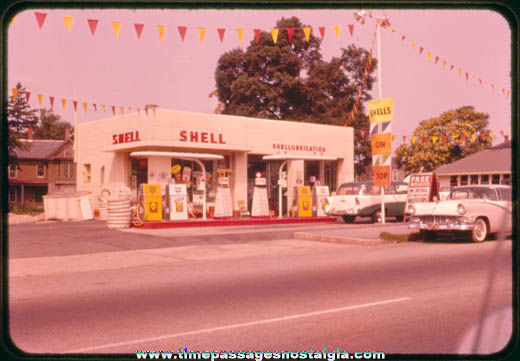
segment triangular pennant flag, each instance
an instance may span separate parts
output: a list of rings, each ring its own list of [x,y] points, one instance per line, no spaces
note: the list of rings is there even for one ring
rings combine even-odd
[[[336,33],[337,38],[339,39],[340,31],[340,26],[337,25],[333,27]]]
[[[98,21],[99,20],[93,19],[87,19],[88,24],[92,34],[94,36],[97,27]]]
[[[471,75],[473,81],[474,80],[476,79],[475,75]]]
[[[482,87],[482,79],[480,78],[478,79],[481,87]]]
[[[115,114],[115,106],[111,106],[113,114],[114,116]]]
[[[354,29],[354,25],[353,24],[349,24],[348,26],[351,37],[353,36]]]
[[[439,58],[437,55],[435,58],[435,64],[437,64],[439,60]]]
[[[97,106],[94,102],[93,106],[95,111],[97,111]]]
[[[117,22],[113,21],[112,24],[113,29],[116,39],[118,38],[121,28],[122,24],[121,22]]]
[[[447,62],[445,61],[443,61],[442,65],[443,69],[446,67]]]
[[[181,37],[181,40],[184,42],[187,30],[187,27],[185,26],[178,26],[178,31]]]
[[[436,136],[432,136],[433,144],[436,144],[438,137]]]
[[[423,135],[422,138],[422,143],[425,143],[426,139],[426,136]]]
[[[494,132],[491,132],[489,133],[492,139],[494,139],[495,135]]]
[[[447,136],[445,135],[443,135],[442,140],[444,144],[447,143]]]
[[[462,69],[459,68],[458,71],[459,77],[463,76],[462,75]]]
[[[152,108],[153,114],[155,118],[156,112],[156,108],[154,108],[156,107]]]
[[[486,136],[485,132],[483,132],[480,134],[482,141],[485,141],[486,137]]]
[[[492,86],[493,90],[495,89],[494,86],[493,82],[492,84],[491,82],[491,88]]]
[[[63,16],[65,26],[68,32],[70,32],[74,21],[74,17],[72,16]]]
[[[451,65],[450,70],[451,72],[454,68],[454,65]]]
[[[395,141],[396,137],[396,135],[392,135],[392,141]]]
[[[287,28],[288,37],[288,41],[291,42],[292,42],[293,32],[294,34],[294,28]]]
[[[49,100],[50,102],[51,108],[53,108],[54,102],[54,98],[55,100],[54,96],[49,96]]]
[[[145,112],[148,117],[148,108],[145,107]]]
[[[140,115],[140,109],[138,106],[137,110],[139,117]]]
[[[319,27],[319,29],[322,40],[324,40],[325,32],[325,27]]]
[[[509,99],[510,93],[509,89],[507,92],[507,99]]]
[[[236,29],[236,30],[239,40],[239,42],[242,43],[243,39],[244,30],[243,28],[240,28]]]
[[[217,31],[218,32],[221,43],[223,42],[224,38],[225,30],[227,29],[223,28],[218,28]]]
[[[366,130],[360,130],[361,138],[364,139],[366,134]]]
[[[140,38],[141,37],[144,26],[144,24],[142,24],[134,23],[134,27],[138,38],[139,40]]]
[[[67,103],[66,99],[62,99],[62,106],[64,110],[66,107],[66,101]]]
[[[78,103],[76,100],[73,101],[74,111],[77,111],[77,107]]]
[[[415,144],[416,140],[416,136],[412,136],[412,138],[411,136],[412,144]]]
[[[162,40],[164,36],[166,28],[166,26],[162,25],[157,25],[158,32],[159,36],[159,39]]]
[[[406,38],[407,37],[403,35],[401,40],[404,41]]]
[[[465,72],[466,79],[468,82],[469,76],[468,72]]]
[[[31,93],[27,91],[25,93],[26,99],[26,103],[30,102],[29,101],[30,95]]]
[[[34,13],[40,30],[41,30],[46,18],[47,14],[48,13],[36,12]]]
[[[397,31],[393,28],[392,27],[391,34],[392,34],[396,32]]]
[[[13,95],[12,96],[13,101],[15,101],[17,97],[18,93],[18,89],[17,88],[13,88],[12,91]]]
[[[462,141],[465,142],[467,138],[466,135],[462,135]]]
[[[38,100],[40,106],[42,105],[43,97],[43,95],[41,94],[37,94]]]
[[[121,114],[125,115],[124,114],[124,108],[122,105],[120,108]]]
[[[86,114],[87,111],[88,103],[87,102],[83,102],[84,110]]]
[[[259,43],[261,31],[260,29],[254,29],[254,34],[255,40],[257,44]]]
[[[106,112],[106,105],[102,105],[103,111]]]
[[[476,136],[477,135],[473,134],[471,136],[473,142],[475,142]]]
[[[500,133],[503,137],[504,135],[504,131],[502,130],[500,130]]]
[[[423,50],[424,50],[423,47],[420,47],[419,53],[422,54]]]
[[[406,136],[402,136],[402,138],[403,144],[406,140]]]
[[[200,41],[203,42],[206,31],[206,28],[198,27],[199,34],[200,38]]]
[[[306,41],[309,42],[310,35],[311,29],[310,27],[303,27],[303,29]]]
[[[431,52],[428,51],[427,55],[427,59],[428,61],[431,57]]]
[[[271,31],[271,33],[272,39],[275,44],[277,43],[278,34],[279,30],[278,28],[273,28]]]
[[[413,40],[412,44],[412,48],[415,48],[415,43]]]

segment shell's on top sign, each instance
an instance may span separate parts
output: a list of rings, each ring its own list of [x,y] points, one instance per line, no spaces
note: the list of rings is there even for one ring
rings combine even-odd
[[[369,116],[371,123],[376,123],[387,122],[392,121],[393,113],[393,98],[385,98],[381,99],[375,100],[368,102]]]

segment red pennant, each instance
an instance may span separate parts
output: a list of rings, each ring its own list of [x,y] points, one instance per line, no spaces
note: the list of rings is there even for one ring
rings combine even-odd
[[[494,90],[494,85],[495,84],[491,83],[491,86]]]
[[[401,40],[404,41],[406,38],[407,37],[403,35]]]
[[[144,24],[140,24],[134,23],[134,26],[138,39],[140,39],[144,26]]]
[[[422,143],[425,143],[426,139],[426,136],[423,135],[422,138]]]
[[[287,28],[288,37],[288,41],[291,42],[292,42],[293,32],[294,34],[294,28]]]
[[[27,91],[25,93],[26,99],[26,103],[30,102],[29,101],[30,95],[31,93]]]
[[[443,143],[447,143],[447,136],[445,135],[444,134],[442,138],[443,142]]]
[[[260,39],[261,30],[259,29],[254,29],[254,34],[256,43],[258,44]]]
[[[482,79],[481,78],[478,79],[479,81],[482,88]]]
[[[486,135],[483,131],[480,135],[482,140],[485,141]]]
[[[224,28],[218,28],[217,30],[219,35],[220,41],[223,42],[225,30]]]
[[[182,40],[184,43],[185,36],[187,31],[187,27],[185,26],[178,26],[178,30]]]
[[[465,142],[467,138],[466,139],[466,135],[462,135],[462,141]]]
[[[500,130],[500,133],[503,137],[504,135],[504,131],[502,130]]]
[[[114,116],[115,114],[115,106],[111,106],[113,114]]]
[[[93,37],[97,28],[98,20],[94,19],[87,19],[88,24],[90,28],[92,35]]]
[[[505,95],[505,91],[503,87],[502,90],[503,95]],[[27,99],[27,101],[28,101],[28,100]]]
[[[41,30],[47,15],[47,13],[38,12],[34,12],[35,16],[40,30]]]
[[[93,104],[94,110],[97,111],[97,105],[95,104]]]
[[[424,49],[422,48],[424,47],[420,47],[420,53],[421,55]]]
[[[73,103],[74,107],[74,111],[77,111],[77,108],[78,102],[74,100]]]
[[[348,26],[349,30],[351,36],[353,36],[354,29],[354,25],[353,24],[349,24]]]
[[[402,136],[402,140],[404,144],[406,141],[406,136]]]
[[[455,65],[451,65],[450,70],[450,71],[453,70],[454,66]]]
[[[145,107],[145,112],[148,117],[148,108]]]
[[[437,55],[435,59],[435,64],[437,64],[439,60],[439,58]]]
[[[55,98],[53,96],[49,96],[49,100],[50,102],[51,108],[53,108],[54,100]]]
[[[468,82],[469,76],[468,72],[465,72],[466,79]]]
[[[325,27],[319,27],[319,30],[323,41],[325,34]]]

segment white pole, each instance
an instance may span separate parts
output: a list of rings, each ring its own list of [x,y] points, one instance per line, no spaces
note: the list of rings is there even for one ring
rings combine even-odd
[[[279,186],[279,218],[282,218],[282,170],[284,166],[287,162],[287,160],[286,160],[282,162],[282,163],[279,170],[279,182],[278,180]]]
[[[382,62],[381,49],[380,32],[380,28],[379,19],[376,19],[377,37],[377,48],[379,61],[378,68],[378,93],[379,99],[382,99]],[[384,187],[381,187],[381,210],[382,222],[384,225],[385,221],[385,212],[384,191]]]
[[[74,163],[78,164],[78,146],[79,140],[78,133],[78,117],[77,110],[78,109],[74,110],[74,141],[73,145],[74,155]],[[77,101],[77,94],[75,90],[74,93],[74,101]]]

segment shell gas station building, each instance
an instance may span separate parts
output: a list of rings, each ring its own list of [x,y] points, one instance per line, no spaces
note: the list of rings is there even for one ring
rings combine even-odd
[[[340,183],[354,180],[354,148],[353,129],[349,127],[324,125],[290,121],[279,121],[228,115],[196,113],[155,108],[151,111],[128,114],[78,124],[76,145],[77,191],[90,191],[93,209],[97,209],[99,205],[98,195],[105,190],[114,195],[122,186],[131,189],[133,194],[145,198],[150,195],[163,200],[147,206],[149,211],[157,213],[155,217],[148,216],[148,220],[155,221],[195,218],[261,217],[302,216],[302,206],[307,211],[312,207],[306,202],[298,204],[298,196],[319,190],[323,194],[334,191]],[[314,214],[310,213],[310,217],[318,215],[320,207],[313,203]]]

